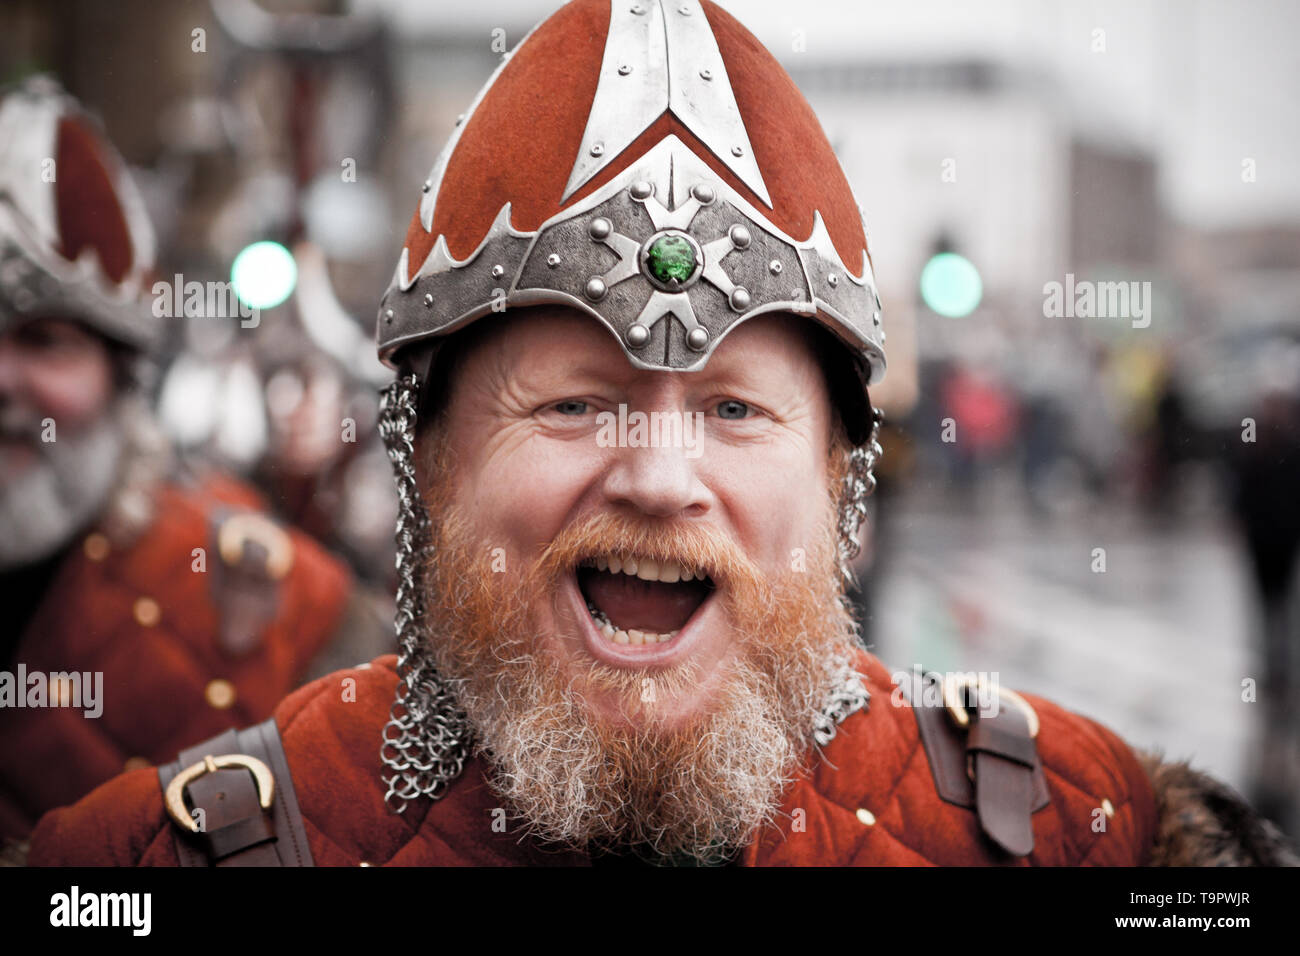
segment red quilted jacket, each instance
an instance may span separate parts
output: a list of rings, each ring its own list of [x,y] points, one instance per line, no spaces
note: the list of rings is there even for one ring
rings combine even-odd
[[[579,852],[545,852],[510,832],[493,832],[500,802],[485,782],[483,764],[475,757],[441,801],[412,804],[402,816],[385,809],[378,746],[396,684],[395,657],[385,656],[363,668],[335,673],[296,691],[275,710],[316,865],[585,865],[589,859]],[[869,707],[849,717],[813,767],[785,795],[781,824],[761,834],[742,854],[745,865],[961,865],[1005,862],[980,831],[973,812],[939,800],[911,708],[891,704],[893,684],[881,662],[864,652],[857,663],[872,697]],[[1050,804],[1032,816],[1036,850],[1019,865],[1137,865],[1145,862],[1154,838],[1154,802],[1150,783],[1128,747],[1108,729],[1039,698],[1026,695],[1040,717],[1039,749],[1051,797]],[[32,865],[177,865],[172,828],[165,813],[156,771],[143,769],[124,774],[72,807],[47,814],[33,835],[29,860]],[[1113,810],[1103,829],[1094,825],[1105,800]]]
[[[103,672],[103,715],[92,719],[76,708],[5,708],[0,711],[0,836],[21,836],[48,810],[74,801],[128,768],[172,760],[179,751],[229,727],[262,721],[300,680],[312,659],[335,634],[351,589],[351,576],[345,566],[303,535],[288,529],[294,562],[276,593],[277,604],[255,647],[236,657],[218,647],[219,606],[213,592],[214,522],[225,514],[255,510],[256,493],[231,479],[215,475],[198,489],[165,484],[157,489],[153,522],[127,546],[113,547],[105,535],[92,531],[62,563],[14,653],[28,672]],[[206,549],[206,573],[194,571],[194,548]]]

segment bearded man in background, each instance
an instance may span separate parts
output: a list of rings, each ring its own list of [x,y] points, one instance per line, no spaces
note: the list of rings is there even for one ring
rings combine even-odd
[[[343,630],[351,641],[367,634],[365,609],[356,603],[349,570],[305,536],[282,528],[265,515],[261,495],[226,474],[181,467],[155,425],[144,386],[166,331],[144,297],[152,282],[153,236],[138,195],[120,159],[90,117],[51,80],[40,76],[0,95],[0,581],[6,617],[0,648],[0,838],[21,839],[48,809],[70,803],[124,770],[157,762],[229,725],[263,719]]]

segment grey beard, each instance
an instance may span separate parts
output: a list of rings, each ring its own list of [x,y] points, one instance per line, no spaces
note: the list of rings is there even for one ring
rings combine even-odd
[[[36,563],[53,555],[104,510],[116,486],[126,442],[115,404],[90,426],[75,436],[67,436],[38,446],[39,459],[22,474],[0,488],[0,572]]]

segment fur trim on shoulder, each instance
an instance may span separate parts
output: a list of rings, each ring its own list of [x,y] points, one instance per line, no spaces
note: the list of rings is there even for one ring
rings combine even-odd
[[[1300,854],[1276,826],[1261,816],[1233,789],[1205,773],[1192,769],[1187,762],[1164,762],[1161,754],[1135,751],[1154,788],[1156,809],[1156,833],[1149,866],[1300,866]]]
[[[27,841],[20,841],[11,838],[7,838],[0,842],[0,867],[25,867],[29,848]]]

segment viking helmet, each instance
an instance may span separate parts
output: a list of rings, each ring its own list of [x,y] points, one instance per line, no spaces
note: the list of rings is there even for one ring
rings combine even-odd
[[[687,371],[700,368],[731,330],[753,316],[771,312],[803,313],[834,334],[853,358],[859,404],[840,411],[855,444],[870,430],[864,389],[885,373],[881,313],[859,207],[812,109],[774,58],[737,22],[714,4],[688,0],[574,0],[541,24],[505,59],[461,120],[426,181],[391,283],[380,306],[377,335],[380,359],[400,368],[402,350],[514,306],[565,304],[593,316],[615,337],[636,368]]]
[[[154,239],[142,202],[118,155],[92,118],[49,77],[39,75],[0,95],[0,330],[34,316],[58,316],[76,319],[106,337],[143,353],[158,345],[164,328],[141,300],[153,267]]]
[[[517,306],[560,303],[590,315],[616,337],[633,367],[679,371],[701,368],[729,331],[753,316],[776,311],[803,314],[829,332],[852,375],[836,374],[831,387],[853,448],[838,507],[840,572],[847,577],[880,449],[866,390],[885,370],[880,310],[860,211],[817,118],[785,72],[755,38],[716,5],[695,0],[573,0],[536,28],[508,55],[458,125],[424,184],[393,279],[380,305],[377,332],[379,357],[400,373],[385,395],[379,427],[394,466],[400,500],[397,530],[398,689],[381,747],[387,803],[398,813],[416,798],[439,798],[467,760],[473,733],[427,649],[422,628],[423,594],[416,581],[429,530],[415,475],[414,444],[421,381],[445,337],[485,316]],[[812,735],[824,746],[846,714],[864,705],[867,692],[847,666]]]

